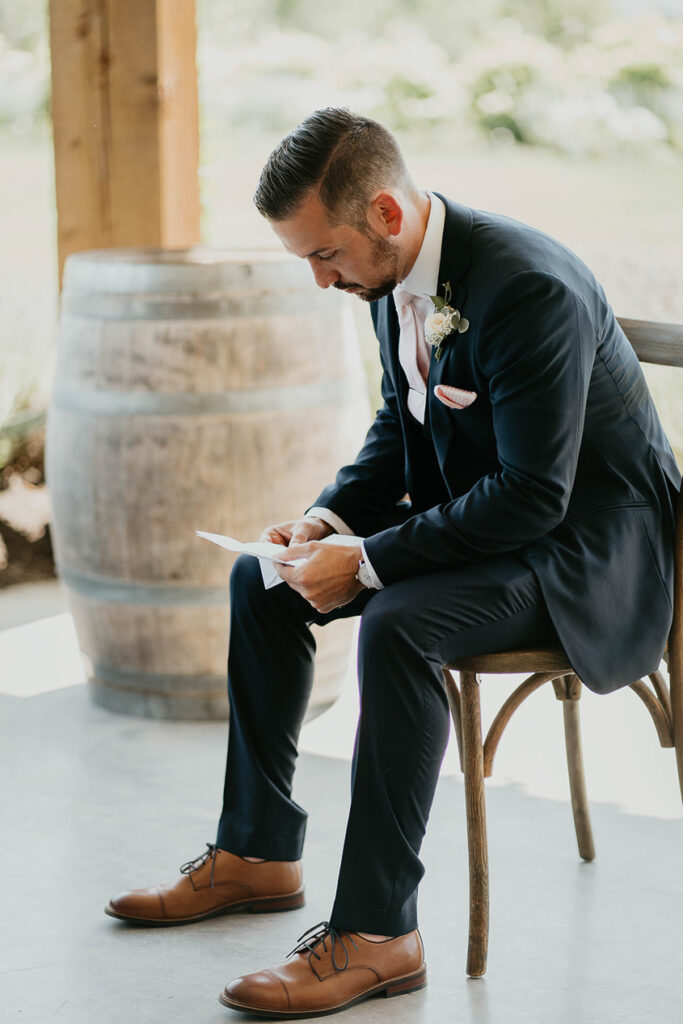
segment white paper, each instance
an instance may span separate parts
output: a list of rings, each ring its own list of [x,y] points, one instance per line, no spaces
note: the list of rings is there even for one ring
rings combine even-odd
[[[195,531],[197,535],[202,537],[226,549],[234,552],[251,554],[257,557],[280,562],[284,564],[299,564],[304,560],[300,559],[295,562],[289,561],[281,556],[287,550],[284,546],[269,542],[241,542],[228,536],[202,531]]]
[[[196,534],[230,551],[249,554],[258,557],[262,574],[265,590],[284,582],[273,565],[274,562],[295,567],[304,563],[307,559],[288,560],[283,556],[288,549],[284,546],[269,542],[241,542],[228,536],[197,530]],[[321,543],[330,543],[348,546],[359,546],[362,542],[363,538],[355,536],[338,534],[334,533],[322,539]]]

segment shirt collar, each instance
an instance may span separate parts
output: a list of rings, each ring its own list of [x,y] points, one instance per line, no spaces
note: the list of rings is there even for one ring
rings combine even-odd
[[[440,263],[446,210],[443,202],[435,193],[429,192],[430,204],[430,211],[423,241],[416,260],[410,272],[398,287],[418,297],[423,297],[437,294],[438,288],[438,278]]]

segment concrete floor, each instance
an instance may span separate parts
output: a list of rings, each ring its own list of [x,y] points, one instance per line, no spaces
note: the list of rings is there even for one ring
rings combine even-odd
[[[56,583],[0,592],[0,764],[4,834],[1,863],[0,1021],[62,1021],[66,1024],[186,1024],[218,1024],[249,1019],[219,1006],[216,996],[228,979],[282,960],[303,931],[329,916],[348,800],[348,759],[353,727],[353,687],[326,715],[305,727],[295,796],[310,812],[305,862],[307,907],[288,914],[231,916],[181,928],[151,930],[127,927],[104,916],[102,906],[119,889],[168,880],[213,837],[222,781],[225,724],[156,722],[116,715],[92,705],[72,663],[66,606]],[[632,694],[585,700],[587,764],[598,859],[588,866],[578,859],[564,788],[561,729],[540,740],[540,727],[560,714],[552,696],[535,704],[505,738],[487,796],[492,880],[492,917],[488,975],[469,981],[464,972],[467,935],[467,867],[462,784],[450,748],[421,855],[427,870],[421,887],[420,916],[429,972],[427,989],[389,1001],[376,997],[339,1017],[350,1022],[471,1022],[475,1024],[618,1024],[683,1021],[683,834],[672,752],[658,750],[652,727]],[[650,780],[650,805],[636,783],[644,775]]]

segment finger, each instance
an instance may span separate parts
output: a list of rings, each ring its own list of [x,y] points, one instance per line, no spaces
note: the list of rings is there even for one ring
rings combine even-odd
[[[276,565],[276,570],[281,579],[294,589],[298,589],[298,588],[295,582],[295,577],[292,576],[291,569],[288,573],[286,567],[280,565]]]
[[[319,542],[311,541],[297,544],[291,543],[289,544],[287,552],[287,559],[292,561],[301,558],[310,558],[319,545]]]
[[[289,539],[289,544],[300,544],[307,543],[311,538],[311,534],[315,532],[315,531],[305,527],[301,528],[298,528],[293,531]]]
[[[286,546],[289,542],[291,535],[288,531],[278,527],[269,527],[263,531],[259,538],[260,541],[266,541]]]
[[[307,600],[304,588],[294,579],[285,579],[284,581],[289,587]]]

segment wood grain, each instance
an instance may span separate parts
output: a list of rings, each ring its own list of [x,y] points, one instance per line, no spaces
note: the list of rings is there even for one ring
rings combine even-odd
[[[475,673],[462,672],[460,676],[461,686],[462,728],[465,770],[464,774],[469,862],[470,900],[469,938],[467,960],[467,974],[472,977],[482,976],[486,971],[489,927],[489,874],[484,775],[484,766],[480,707],[479,678]]]
[[[683,367],[683,326],[678,324],[617,318],[619,323],[641,362],[677,367]]]
[[[586,861],[595,860],[595,848],[590,818],[590,811],[587,796],[580,727],[580,697],[582,684],[576,675],[572,673],[565,677],[566,695],[563,701],[563,718],[565,734],[565,742],[572,809],[579,854]]]
[[[52,94],[60,278],[69,253],[111,246],[137,245],[179,247],[199,240],[198,117],[194,0],[50,0]]]
[[[450,670],[479,672],[483,674],[499,674],[533,672],[547,672],[561,674],[571,671],[571,667],[563,650],[559,647],[519,649],[493,654],[483,654],[460,658],[450,662],[444,667]]]

